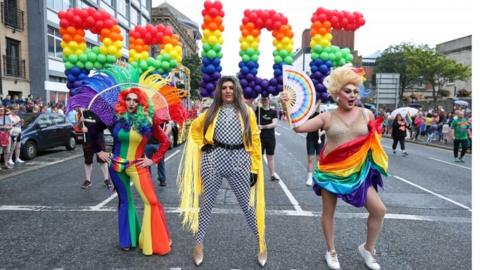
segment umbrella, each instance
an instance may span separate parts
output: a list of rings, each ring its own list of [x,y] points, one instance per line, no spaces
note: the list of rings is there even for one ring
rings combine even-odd
[[[417,115],[418,109],[411,107],[400,107],[391,112],[390,116],[391,114],[394,118],[397,114],[401,114],[403,116],[401,117],[406,117],[408,113],[411,116]]]
[[[467,107],[469,106],[469,103],[467,101],[461,100],[456,100],[455,99],[454,104]]]

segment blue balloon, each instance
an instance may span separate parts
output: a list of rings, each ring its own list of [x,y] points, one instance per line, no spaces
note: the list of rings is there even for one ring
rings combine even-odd
[[[215,72],[219,72],[219,74],[222,70],[222,67],[220,66],[216,66],[215,69],[214,73]]]
[[[244,66],[241,68],[241,73],[248,74],[246,73],[250,73],[250,71],[248,67]]]

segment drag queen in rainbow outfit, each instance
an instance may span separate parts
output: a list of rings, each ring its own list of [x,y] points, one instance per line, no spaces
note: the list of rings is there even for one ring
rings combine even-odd
[[[158,92],[159,87],[166,82],[158,83],[161,79],[160,75],[150,75],[146,72],[140,76],[140,71],[131,66],[123,67],[113,66],[109,69],[103,70],[88,78],[84,81],[82,86],[74,90],[75,95],[70,99],[70,108],[81,107],[88,108],[87,113],[91,113],[98,121],[109,129],[114,139],[113,152],[109,153],[102,151],[98,145],[92,145],[99,158],[109,163],[109,172],[118,196],[119,247],[123,250],[141,249],[144,255],[165,255],[169,253],[171,242],[162,205],[157,198],[149,170],[149,166],[159,162],[164,157],[169,145],[168,138],[161,128],[161,124],[169,120],[167,101]],[[144,211],[142,223],[137,216],[130,184],[134,185],[144,203]],[[150,136],[154,136],[161,145],[157,151],[150,159],[145,156],[144,149]],[[97,132],[103,132],[103,129],[93,129],[90,135],[94,137]],[[163,105],[163,109],[158,108]]]
[[[369,213],[367,221],[367,233],[366,242],[360,245],[358,249],[366,264],[371,269],[381,269],[375,257],[375,244],[382,227],[386,208],[378,194],[378,188],[383,186],[381,174],[387,176],[388,158],[381,145],[381,119],[375,120],[373,113],[366,109],[355,106],[358,98],[359,88],[363,82],[363,70],[357,69],[350,66],[343,66],[332,71],[330,75],[324,79],[324,83],[329,93],[334,99],[338,106],[334,111],[323,113],[309,120],[293,130],[300,133],[325,130],[327,141],[319,156],[318,163],[313,175],[314,186],[313,188],[317,195],[321,195],[323,204],[322,217],[322,225],[327,247],[325,258],[328,266],[332,269],[340,269],[340,265],[334,245],[334,214],[338,197],[356,207],[365,207]],[[281,94],[281,102],[288,103],[289,99],[288,94]]]

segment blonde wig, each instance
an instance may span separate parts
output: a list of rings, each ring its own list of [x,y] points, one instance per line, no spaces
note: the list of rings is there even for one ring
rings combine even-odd
[[[325,78],[323,82],[328,92],[331,96],[335,98],[340,90],[347,84],[352,84],[358,87],[362,84],[364,79],[363,77],[362,70],[352,67],[350,63],[343,66],[335,69],[330,73],[330,75]]]

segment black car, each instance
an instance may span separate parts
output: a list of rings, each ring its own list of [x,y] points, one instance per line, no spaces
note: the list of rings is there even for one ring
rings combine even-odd
[[[73,150],[76,146],[76,140],[75,133],[71,124],[67,122],[63,115],[55,113],[26,113],[21,116],[24,121],[21,134],[21,153],[22,159],[28,160],[32,159],[36,156],[38,151],[59,146],[65,146],[67,150]]]

